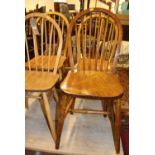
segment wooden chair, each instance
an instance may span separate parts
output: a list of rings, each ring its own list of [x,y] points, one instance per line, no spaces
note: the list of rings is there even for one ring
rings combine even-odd
[[[71,69],[64,80],[61,84],[60,101],[57,108],[57,113],[56,115],[58,120],[57,129],[57,137],[56,148],[59,148],[61,134],[64,121],[65,117],[68,112],[72,112],[87,114],[95,114],[108,115],[111,123],[114,140],[115,148],[117,153],[121,152],[120,151],[120,118],[121,105],[119,99],[123,94],[123,89],[121,85],[117,74],[115,74],[115,68],[117,61],[119,53],[122,37],[122,27],[119,20],[116,15],[107,10],[100,8],[96,8],[92,9],[89,9],[81,12],[71,21],[68,33],[68,47],[70,58]],[[103,104],[103,110],[81,109],[74,109],[74,102],[76,97],[85,98],[97,99],[103,101],[100,103],[106,103],[108,104]],[[71,37],[74,32],[76,39],[76,47],[73,51]],[[81,21],[77,28],[77,22]],[[104,105],[108,105],[105,109]]]
[[[47,94],[48,92],[53,90],[55,85],[58,80],[59,76],[57,72],[62,49],[62,34],[60,29],[57,23],[50,17],[46,14],[42,13],[32,13],[25,16],[25,23],[29,22],[31,26],[31,32],[33,38],[31,44],[31,49],[33,44],[33,54],[31,60],[30,57],[30,43],[28,39],[28,33],[25,32],[25,37],[26,57],[27,57],[25,75],[25,83],[26,99],[26,103],[28,103],[28,98],[32,98],[34,97],[38,99],[41,103],[42,110],[48,125],[50,131],[53,138],[54,142],[56,142],[56,134],[52,118],[51,117],[51,112],[48,100]],[[48,42],[49,46],[49,51],[51,50],[54,36],[54,33],[57,37],[58,47],[54,49],[56,54],[54,60],[52,57],[51,52],[48,52],[48,56],[47,54],[45,58],[45,50],[46,44],[44,43]],[[34,96],[34,92],[38,92],[40,96]],[[51,72],[51,63],[53,67]],[[46,34],[48,33],[49,35]]]

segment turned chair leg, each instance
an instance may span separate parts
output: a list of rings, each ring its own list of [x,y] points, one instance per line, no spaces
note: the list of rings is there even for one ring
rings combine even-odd
[[[54,142],[56,142],[56,138],[57,139],[55,130],[53,122],[51,115],[51,113],[50,106],[48,100],[47,95],[44,91],[44,93],[42,93],[43,100],[43,104],[42,107],[43,105],[42,109],[45,110],[43,112],[45,116],[45,120],[46,119],[48,123],[49,129],[53,138]]]
[[[57,137],[56,142],[55,149],[59,149],[61,136],[62,131],[64,122],[64,118],[62,117],[58,119],[57,126],[57,132],[56,130],[57,134]]]
[[[114,136],[115,140],[115,145],[116,153],[119,153],[120,151],[120,137],[121,123],[121,105],[119,101],[120,100],[118,100],[115,105],[115,122],[114,126],[115,130],[114,129],[115,133],[115,138]]]
[[[65,108],[64,110],[65,105],[65,101],[66,99],[64,95],[60,94],[59,101],[56,105],[56,109],[55,120],[56,124],[55,125],[57,136],[55,148],[58,149],[59,149],[60,142],[61,136],[62,131],[65,117],[64,112],[65,114]]]

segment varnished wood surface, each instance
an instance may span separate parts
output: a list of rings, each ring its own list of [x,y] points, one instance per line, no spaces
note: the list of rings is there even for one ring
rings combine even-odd
[[[61,90],[65,93],[63,95],[75,97],[98,99],[104,100],[107,104],[107,100],[110,100],[112,104],[110,109],[114,109],[115,105],[116,105],[115,111],[111,110],[113,113],[110,112],[111,117],[116,118],[111,121],[112,125],[115,148],[116,148],[116,153],[120,153],[120,102],[112,102],[116,99],[120,98],[123,94],[123,88],[120,83],[118,76],[114,73],[118,58],[122,39],[122,27],[119,19],[116,15],[105,9],[97,8],[93,8],[81,12],[71,21],[70,26],[68,33],[68,47],[70,59],[70,63],[72,68],[68,73],[66,77],[60,86]],[[57,131],[58,139],[56,143],[57,149],[60,142],[60,138],[64,120],[65,116],[63,113],[64,118],[60,118],[58,122],[58,129]],[[72,41],[71,39],[73,35],[76,36],[75,43],[76,47],[72,48]],[[65,99],[60,100],[60,106],[68,103]],[[74,105],[70,105],[70,107],[67,106],[67,111],[71,108],[73,112],[78,110],[74,110]],[[103,114],[107,114],[106,112],[98,112]],[[82,109],[87,112],[90,112],[86,109]],[[94,110],[93,113],[99,113]],[[109,109],[109,105],[108,107],[105,109]],[[80,110],[79,112],[84,112]],[[60,109],[63,111],[63,108]]]
[[[36,59],[35,58],[33,58],[30,60],[31,68],[32,68],[32,70],[35,70],[37,65],[37,68],[41,70],[42,69],[42,61],[43,61],[43,68],[44,68],[44,70],[46,70],[47,71],[48,70],[48,67],[49,67],[50,70],[52,71],[54,68],[55,66],[57,56],[54,56],[54,55],[50,57],[50,60],[49,60],[49,56],[48,55],[43,56],[43,59],[42,56],[40,55],[37,57],[37,61],[38,63],[36,64]],[[60,59],[59,59],[58,70],[60,68],[63,66],[64,61],[65,61],[66,57],[65,56],[60,56]],[[26,62],[26,64],[25,65],[27,69],[29,67],[29,62]],[[49,64],[48,63],[49,63],[49,61],[50,61],[50,66],[48,66]]]
[[[55,85],[57,81],[59,76],[57,74],[55,75],[51,72],[47,73],[49,72],[29,71],[25,71],[25,87],[26,91],[46,91],[50,89]]]
[[[73,95],[80,96],[96,97],[103,98],[113,98],[120,97],[123,93],[123,89],[120,83],[117,75],[114,75],[110,73],[94,71],[81,71],[79,72],[69,72],[67,76],[61,85],[61,89],[66,93]]]

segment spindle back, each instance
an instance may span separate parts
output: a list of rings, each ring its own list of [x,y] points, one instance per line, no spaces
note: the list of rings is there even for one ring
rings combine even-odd
[[[112,70],[115,68],[117,61],[120,49],[122,37],[122,27],[120,22],[116,15],[111,12],[108,10],[101,8],[93,8],[95,9],[91,9],[85,10],[81,12],[71,21],[68,34],[69,44],[68,43],[70,57],[70,61],[73,71],[76,67],[78,71],[81,70],[92,70],[103,71]]]
[[[51,17],[44,13],[32,13],[25,16],[25,23],[30,23],[28,24],[30,25],[25,27],[25,38],[26,58],[26,67],[29,71],[33,70],[40,71],[48,71],[48,72],[52,69],[49,67],[53,66],[53,71],[55,75],[57,72],[60,56],[61,56],[63,39],[62,38],[62,33],[60,28],[58,24]],[[56,55],[53,58],[52,55]]]

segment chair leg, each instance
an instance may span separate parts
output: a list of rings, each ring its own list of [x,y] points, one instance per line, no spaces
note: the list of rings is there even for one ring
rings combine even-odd
[[[60,98],[58,103],[56,105],[56,117],[55,115],[56,119],[56,123],[55,127],[56,125],[56,130],[57,136],[55,148],[58,149],[59,149],[60,142],[61,136],[62,131],[65,117],[65,112],[66,102],[67,98],[66,95],[60,94],[59,98]]]
[[[54,86],[53,91],[53,97],[56,103],[60,102],[59,101],[59,97],[56,89]]]
[[[121,126],[120,128],[121,124],[121,105],[119,101],[120,100],[118,100],[115,105],[115,126],[114,124],[115,132],[115,145],[116,153],[119,153],[120,151],[120,132]]]
[[[29,108],[28,101],[28,96],[27,98],[28,92],[25,91],[25,108],[28,109]]]
[[[53,90],[49,90],[47,93],[47,95],[49,103],[50,103],[53,97]]]
[[[62,74],[63,76],[62,71],[61,69],[58,70],[59,74],[59,79],[61,82],[62,79]]]
[[[43,97],[40,99],[40,103],[43,114],[49,129],[50,129],[49,123],[47,117],[45,109]]]
[[[28,97],[25,97],[25,108],[28,109],[29,108],[28,101]]]
[[[42,94],[44,105],[43,103],[44,107],[45,112],[44,110],[46,117],[46,118],[48,122],[50,131],[53,138],[54,142],[56,142],[56,134],[54,126],[53,121],[51,117],[51,113],[49,104],[48,100],[47,95],[44,91]]]
[[[58,149],[59,149],[60,142],[62,130],[63,129],[64,119],[63,117],[62,117],[58,119],[57,126],[57,136],[55,148]]]
[[[75,97],[73,97],[72,103],[70,109],[70,114],[73,114],[73,112],[75,104]]]
[[[101,103],[102,101],[102,107],[103,111],[107,112],[107,103],[102,100]],[[105,114],[102,116],[106,117],[108,115]]]

